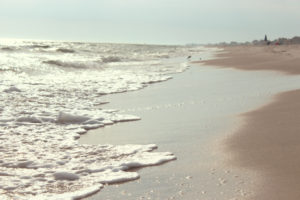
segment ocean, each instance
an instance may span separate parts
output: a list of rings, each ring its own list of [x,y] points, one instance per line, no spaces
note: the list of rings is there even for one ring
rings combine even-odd
[[[125,182],[139,178],[138,172],[127,171],[132,168],[156,165],[176,159],[176,155],[170,152],[162,152],[154,151],[158,146],[154,144],[128,144],[122,145],[100,144],[80,144],[77,139],[88,131],[121,122],[140,120],[140,116],[135,116],[128,113],[120,112],[116,109],[102,109],[103,105],[109,103],[103,100],[103,96],[139,90],[151,84],[171,79],[173,74],[182,72],[188,69],[188,56],[199,61],[201,54],[208,54],[204,47],[198,46],[178,46],[92,43],[16,40],[0,40],[0,137],[1,142],[0,151],[0,199],[72,199],[81,198],[99,191],[106,184]]]

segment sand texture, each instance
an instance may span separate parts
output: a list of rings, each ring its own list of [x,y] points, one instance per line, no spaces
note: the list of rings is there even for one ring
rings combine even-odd
[[[230,163],[235,165],[257,171],[261,176],[262,180],[258,188],[255,192],[255,199],[266,200],[284,200],[282,199],[296,200],[300,199],[300,133],[300,90],[296,90],[286,92],[276,95],[271,103],[259,109],[243,114],[242,117],[245,123],[239,130],[226,140],[227,149],[231,156]],[[295,45],[289,46],[272,46],[250,47],[245,46],[225,48],[225,52],[220,53],[218,59],[203,62],[207,65],[210,65],[235,68],[247,70],[275,70],[290,74],[300,74],[300,46]]]
[[[262,175],[263,180],[256,194],[256,199],[273,200],[284,200],[282,199],[296,200],[300,199],[300,189],[299,191],[300,181],[300,125],[299,121],[300,117],[300,90],[296,90],[278,95],[272,103],[260,109],[242,115],[245,119],[246,123],[242,128],[227,141],[227,146],[232,155],[231,162],[239,166],[259,171]]]

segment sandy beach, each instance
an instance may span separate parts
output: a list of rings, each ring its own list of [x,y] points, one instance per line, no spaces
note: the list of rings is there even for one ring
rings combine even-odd
[[[32,0],[28,1],[1,0],[0,69],[0,200],[300,200],[300,79],[300,0],[273,1],[269,0],[238,1],[234,0],[138,1],[113,0],[109,1],[90,0],[62,1],[57,0],[45,1]]]
[[[235,55],[228,56],[233,52],[242,53],[247,57],[247,50],[251,51],[252,58],[260,52],[265,52],[264,47],[237,47],[220,52],[219,56],[226,56],[226,58],[219,57],[218,59],[206,61],[202,67],[197,64],[184,73],[175,75],[172,80],[162,83],[152,85],[140,91],[123,94],[118,94],[107,96],[108,103],[104,108],[118,108],[124,112],[140,116],[142,120],[130,123],[123,123],[93,131],[81,137],[80,142],[91,144],[122,144],[135,143],[144,144],[153,143],[157,144],[160,150],[173,152],[178,160],[156,167],[139,169],[140,180],[124,184],[106,187],[96,195],[88,198],[92,200],[97,199],[187,199],[257,199],[261,188],[266,192],[265,188],[271,188],[266,183],[268,175],[258,167],[251,167],[247,162],[257,163],[252,157],[248,158],[243,149],[243,142],[248,143],[251,150],[252,142],[243,136],[248,137],[244,128],[250,126],[253,133],[257,126],[250,123],[241,113],[248,113],[252,110],[267,104],[278,93],[299,88],[299,76],[292,76],[275,71],[248,71],[225,68],[215,68],[222,65],[221,59],[225,59],[230,63],[234,63]],[[229,67],[234,67],[239,65],[228,64]],[[278,54],[271,51],[269,56]],[[267,132],[265,137],[272,137]],[[261,122],[260,118],[254,117]],[[242,61],[238,62],[243,66]],[[239,48],[244,49],[243,52]]]
[[[299,169],[300,161],[299,157],[300,149],[299,145],[300,141],[300,125],[299,121],[300,115],[300,89],[277,94],[270,103],[258,109],[245,113],[240,116],[245,122],[243,126],[230,137],[226,139],[225,143],[228,152],[231,156],[230,163],[240,167],[250,169],[258,172],[261,176],[261,180],[258,187],[254,192],[253,199],[270,200],[280,200],[284,199],[295,200],[300,199],[300,193],[299,189],[300,181],[300,171]],[[245,70],[276,70],[290,74],[300,74],[300,47],[296,45],[288,46],[235,47],[229,47],[224,49],[224,53],[219,54],[220,59],[216,59],[205,62],[206,65],[211,65],[223,67],[230,67]]]

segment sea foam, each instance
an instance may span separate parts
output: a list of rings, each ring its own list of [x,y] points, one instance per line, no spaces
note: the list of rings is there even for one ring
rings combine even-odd
[[[161,59],[175,57],[190,54],[189,48],[177,46],[117,45],[107,44],[71,43],[49,42],[14,41],[1,47],[2,51],[0,57],[0,108],[0,159],[0,199],[78,199],[99,191],[104,184],[123,182],[139,178],[139,173],[127,170],[134,168],[157,165],[177,158],[171,152],[153,152],[158,147],[154,144],[144,145],[111,145],[107,144],[93,145],[79,144],[77,139],[89,130],[121,122],[139,120],[139,117],[128,114],[121,114],[116,110],[108,110],[102,109],[101,105],[108,102],[101,101],[104,95],[141,89],[152,83],[163,81],[170,79],[172,73],[181,72],[188,68],[186,64],[182,64],[183,60]],[[201,48],[194,47],[194,53],[202,51]]]

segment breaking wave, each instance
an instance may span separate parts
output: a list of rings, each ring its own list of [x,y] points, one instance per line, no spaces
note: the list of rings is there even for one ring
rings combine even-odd
[[[107,63],[116,62],[120,62],[123,60],[119,57],[115,56],[107,56],[109,57],[104,57],[102,58],[102,62]]]
[[[47,64],[56,66],[64,68],[68,68],[81,69],[93,68],[94,69],[101,68],[101,65],[99,63],[95,62],[77,62],[67,61],[53,60],[49,60],[47,61],[43,61],[44,64]]]
[[[56,50],[57,52],[68,53],[75,53],[75,50],[64,48],[60,48]]]

